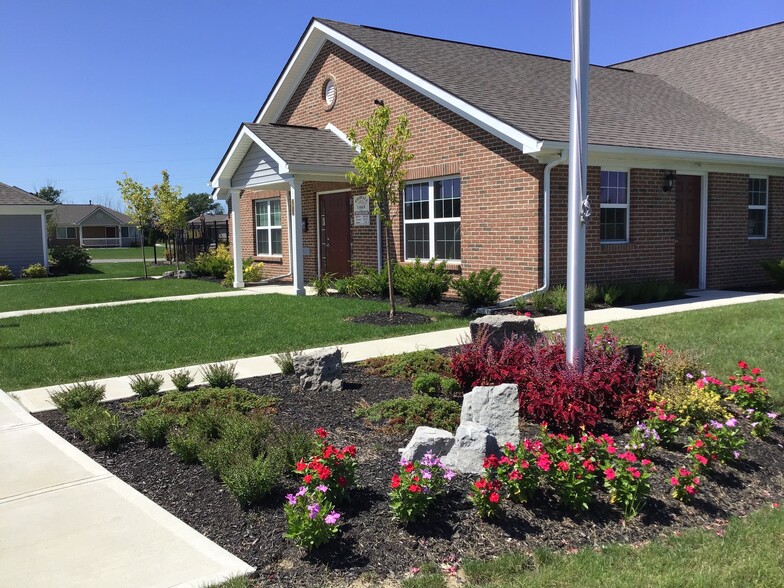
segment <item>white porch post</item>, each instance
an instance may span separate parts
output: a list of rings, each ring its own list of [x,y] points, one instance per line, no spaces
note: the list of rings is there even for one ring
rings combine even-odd
[[[42,211],[41,216],[42,231],[43,239],[43,263],[44,267],[48,270],[49,269],[48,252],[48,233],[46,225],[46,213]]]
[[[291,265],[293,281],[293,293],[296,295],[305,295],[303,268],[304,267],[303,250],[302,219],[302,181],[295,178],[288,178],[287,180],[290,186],[290,196],[291,201],[289,222],[291,239]]]
[[[234,271],[233,288],[244,288],[242,257],[242,244],[241,225],[240,202],[240,190],[231,190],[230,194],[231,208],[232,236],[233,265]]]

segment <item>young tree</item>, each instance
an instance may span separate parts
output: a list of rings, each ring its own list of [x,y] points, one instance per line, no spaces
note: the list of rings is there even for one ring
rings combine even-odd
[[[187,221],[200,216],[202,214],[222,214],[224,210],[221,203],[212,199],[212,196],[208,193],[190,193],[184,197],[187,205]]]
[[[171,187],[168,170],[162,170],[162,180],[160,184],[155,184],[152,189],[155,199],[155,205],[157,210],[158,226],[167,236],[170,243],[175,239],[177,230],[185,227],[187,223],[186,208],[186,201],[180,197],[183,189],[179,186]],[[174,257],[178,271],[179,269],[176,242],[174,242]]]
[[[47,180],[47,184],[38,189],[34,193],[34,195],[53,204],[61,204],[61,198],[63,193],[63,189],[56,188],[51,180]]]
[[[145,249],[145,229],[152,227],[155,217],[156,210],[155,203],[151,197],[151,192],[149,188],[134,180],[125,173],[123,180],[117,180],[118,189],[126,206],[126,213],[134,222],[141,234],[143,263],[144,271],[144,279],[148,278]]]
[[[356,171],[347,174],[347,178],[352,186],[366,189],[373,209],[373,214],[381,219],[384,228],[390,310],[390,320],[394,318],[395,312],[393,273],[391,253],[391,206],[396,204],[403,189],[406,172],[403,166],[414,157],[407,151],[406,145],[410,135],[407,116],[404,114],[398,117],[394,128],[389,131],[391,109],[381,103],[367,119],[357,121],[355,127],[348,131],[348,137],[352,145],[359,150],[359,154],[352,160]]]

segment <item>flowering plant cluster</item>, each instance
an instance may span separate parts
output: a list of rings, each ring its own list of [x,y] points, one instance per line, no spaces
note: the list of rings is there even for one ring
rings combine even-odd
[[[498,462],[497,475],[503,482],[508,497],[512,502],[523,503],[530,499],[539,486],[540,476],[550,468],[551,462],[549,455],[544,452],[544,447],[541,441],[531,441],[527,439],[517,447],[508,442],[502,450],[502,455]]]
[[[498,471],[499,459],[495,456],[490,456],[484,460],[483,466],[485,471],[482,477],[472,483],[471,489],[469,497],[480,517],[485,519],[499,517],[502,511],[502,502],[504,490],[502,481],[498,477]]]
[[[683,501],[687,501],[697,494],[700,486],[700,481],[697,468],[691,469],[682,466],[675,470],[674,474],[670,479],[670,483],[673,487],[672,492],[672,496],[677,499]]]
[[[356,456],[356,446],[350,445],[339,449],[326,441],[328,434],[323,428],[317,428],[314,433],[322,439],[321,452],[307,461],[301,459],[295,466],[296,472],[303,476],[303,485],[312,490],[322,485],[327,486],[327,497],[336,504],[343,502],[348,496],[348,491],[355,484]]]
[[[655,406],[650,408],[649,412],[649,416],[644,423],[647,428],[653,430],[658,434],[660,443],[669,444],[674,442],[679,429],[678,419],[676,415],[665,410],[660,406]]]
[[[546,473],[548,481],[562,503],[574,510],[587,510],[593,499],[592,494],[597,484],[597,472],[596,459],[592,456],[590,437],[583,435],[579,441],[562,434],[557,435],[548,434],[544,440],[545,452],[541,455],[548,455],[552,465]]]
[[[301,486],[297,492],[286,496],[287,502],[284,506],[288,524],[288,531],[284,536],[308,550],[312,549],[328,542],[339,532],[338,522],[341,516],[333,507],[327,496],[328,489],[326,485],[320,484],[313,489],[309,489],[305,486]]]
[[[629,443],[626,445],[626,449],[633,452],[640,457],[648,457],[653,448],[659,445],[661,438],[656,428],[648,425],[646,422],[639,423],[631,430]]]
[[[770,433],[773,427],[775,419],[779,416],[777,413],[764,411],[765,410],[756,410],[750,408],[745,411],[743,416],[747,419],[751,421],[751,434],[758,438],[764,438]]]
[[[445,468],[439,458],[428,451],[420,461],[410,462],[402,458],[400,462],[400,471],[392,476],[390,498],[391,507],[395,517],[405,524],[423,518],[437,497],[443,493],[446,483],[454,477],[455,473]]]
[[[645,503],[650,493],[650,477],[655,468],[651,460],[646,458],[640,459],[631,451],[615,452],[613,456],[603,463],[604,485],[610,496],[610,502],[621,506],[626,519],[634,518]]]
[[[702,427],[701,435],[707,447],[707,453],[722,463],[726,463],[739,458],[741,450],[745,447],[746,441],[742,436],[737,426],[737,419],[733,417],[723,423],[712,420],[707,424]]]
[[[738,364],[738,371],[728,378],[726,398],[744,409],[753,409],[759,411],[770,411],[772,406],[767,388],[765,386],[766,379],[762,374],[762,370],[758,367],[750,368],[748,363],[741,360]]]

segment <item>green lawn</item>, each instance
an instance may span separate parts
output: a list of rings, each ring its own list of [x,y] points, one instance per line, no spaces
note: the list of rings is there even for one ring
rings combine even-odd
[[[114,263],[92,263],[88,272],[80,274],[71,274],[60,276],[36,279],[15,280],[6,282],[0,282],[0,288],[7,286],[17,286],[34,283],[43,283],[90,280],[111,278],[140,277],[144,275],[142,262],[118,262]],[[156,266],[148,263],[147,268],[148,276],[158,276],[167,271],[176,270],[176,265],[165,264]]]
[[[355,299],[349,299],[263,295],[119,306],[0,320],[0,387],[7,391],[114,375],[121,375],[334,344],[346,343],[465,326],[468,320],[438,314],[437,321],[417,326],[381,327],[349,323],[347,317],[388,309],[384,303]]]
[[[88,250],[94,260],[107,259],[142,259],[142,247],[128,247],[126,248],[92,248]],[[148,260],[152,260],[154,256],[154,248],[151,246],[146,246],[144,249]],[[160,261],[163,257],[164,247],[157,247],[157,255]]]
[[[69,282],[45,279],[6,287],[0,288],[0,312],[116,301],[129,300],[211,292],[226,291],[221,285],[214,282],[199,280],[118,280],[96,281],[85,280]]]
[[[724,537],[718,537],[714,531],[695,530],[639,546],[610,546],[600,550],[585,549],[572,556],[543,550],[530,554],[505,555],[496,560],[483,562],[465,561],[464,568],[469,587],[504,588],[542,588],[547,587],[624,588],[632,586],[659,587],[701,587],[710,588],[724,586],[751,587],[784,587],[784,510],[770,508],[744,519],[736,519],[730,522]],[[406,588],[447,588],[442,576],[434,573],[403,582]]]

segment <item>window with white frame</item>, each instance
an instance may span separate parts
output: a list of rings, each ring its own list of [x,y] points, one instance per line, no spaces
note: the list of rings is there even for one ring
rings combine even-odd
[[[405,259],[417,258],[459,261],[461,257],[461,210],[461,186],[459,177],[442,178],[407,184],[404,189],[403,202]]]
[[[605,243],[624,243],[629,241],[629,180],[627,171],[602,170],[600,188],[600,242]]]
[[[256,251],[257,255],[282,255],[282,235],[281,218],[280,199],[254,200],[256,240]]]
[[[767,237],[768,188],[768,179],[759,177],[749,177],[748,192],[748,238],[753,239],[762,239]]]
[[[64,239],[73,240],[77,239],[77,232],[76,227],[70,226],[63,226],[57,227],[56,234],[58,239]]]

